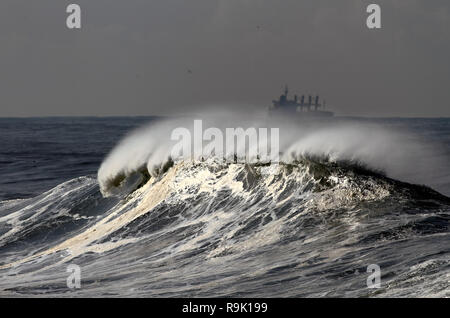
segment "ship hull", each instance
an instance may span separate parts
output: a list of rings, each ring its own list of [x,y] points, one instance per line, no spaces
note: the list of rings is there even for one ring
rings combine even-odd
[[[326,118],[333,117],[335,113],[328,111],[319,111],[299,112],[293,112],[277,110],[272,110],[268,112],[270,116],[278,117],[279,116],[285,117],[286,116],[300,118]]]

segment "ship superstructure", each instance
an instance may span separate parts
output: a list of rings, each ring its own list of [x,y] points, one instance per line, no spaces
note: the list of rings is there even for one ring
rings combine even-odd
[[[294,95],[294,99],[290,100],[288,99],[288,95],[289,91],[287,85],[283,93],[278,100],[272,100],[273,105],[269,109],[269,114],[278,114],[293,115],[306,116],[329,117],[334,116],[334,113],[329,111],[319,110],[319,108],[325,108],[327,102],[323,101],[323,106],[320,102],[320,98],[317,94],[314,98],[310,93],[308,96],[302,95],[299,100],[298,95]]]

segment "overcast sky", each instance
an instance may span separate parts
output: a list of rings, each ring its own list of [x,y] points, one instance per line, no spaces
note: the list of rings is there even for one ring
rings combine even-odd
[[[38,0],[1,0],[0,8],[0,116],[95,115],[165,115],[187,113],[199,107],[226,107],[233,111],[242,106],[264,109],[279,96],[283,85],[288,83],[292,93],[319,93],[338,114],[370,116],[450,116],[450,1],[446,0],[371,0],[120,0]],[[382,30],[369,30],[366,26],[366,8],[369,3],[379,3],[382,9]],[[66,6],[70,3],[78,3],[82,10],[82,30],[69,30],[66,26]]]

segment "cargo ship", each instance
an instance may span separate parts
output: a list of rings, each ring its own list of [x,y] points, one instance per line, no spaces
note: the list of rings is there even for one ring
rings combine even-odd
[[[305,95],[302,95],[300,100],[297,95],[294,95],[294,99],[290,100],[288,99],[288,95],[289,91],[287,85],[283,93],[278,100],[272,100],[272,106],[269,107],[269,115],[273,116],[274,115],[295,116],[302,117],[333,117],[334,113],[330,111],[325,111],[326,103],[324,100],[322,105],[319,100],[319,95],[315,96],[314,101],[312,95],[308,95],[307,101],[305,101]],[[319,110],[320,107],[323,110]]]

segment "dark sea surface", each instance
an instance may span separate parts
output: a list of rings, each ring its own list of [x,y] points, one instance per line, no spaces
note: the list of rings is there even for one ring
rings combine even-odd
[[[398,130],[412,140],[423,142],[424,148],[404,148],[413,154],[390,165],[390,151],[380,144],[380,152],[384,151],[388,168],[392,166],[393,175],[373,169],[364,160],[380,161],[378,150],[361,153],[363,167],[306,158],[278,167],[276,171],[264,166],[220,163],[216,161],[178,163],[154,176],[145,174],[135,181],[142,168],[128,162],[140,157],[141,149],[129,148],[105,167],[112,167],[104,179],[96,177],[102,162],[119,141],[137,127],[158,121],[156,117],[62,118],[0,118],[0,296],[92,296],[209,297],[213,296],[258,297],[366,297],[450,297],[450,146],[450,119],[362,118],[335,118],[336,123],[354,123]],[[67,267],[74,263],[82,269],[81,289],[70,289],[67,285]],[[381,288],[367,288],[367,268],[371,263],[381,267]],[[105,184],[121,182],[123,173],[126,178],[117,189],[108,194]],[[312,136],[300,146],[311,148],[318,137]],[[345,144],[344,150],[358,152],[364,146],[359,143],[358,148]]]
[[[120,118],[116,117],[104,118],[87,117],[83,118],[71,118],[56,117],[54,118],[0,118],[0,143],[1,147],[0,158],[0,200],[27,198],[41,193],[67,180],[80,176],[95,175],[104,157],[123,136],[132,129],[148,122],[152,122],[153,117]]]

